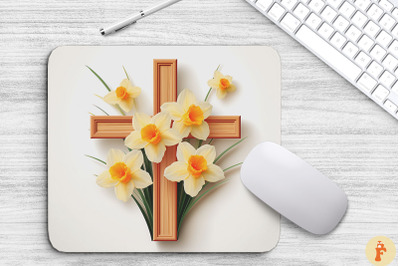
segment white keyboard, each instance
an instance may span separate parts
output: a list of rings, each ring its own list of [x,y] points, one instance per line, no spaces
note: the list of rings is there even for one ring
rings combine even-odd
[[[246,0],[262,13],[331,67],[398,120],[398,103],[399,85],[398,76],[399,72],[398,65],[398,14],[397,1],[382,0],[378,1],[368,0],[298,0]]]

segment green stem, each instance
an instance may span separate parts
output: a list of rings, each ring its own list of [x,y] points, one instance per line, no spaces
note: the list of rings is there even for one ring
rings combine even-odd
[[[208,144],[211,145],[211,144],[214,140],[214,138],[210,139],[210,140]]]
[[[124,66],[122,66],[126,76],[129,81],[130,79],[130,78]]]
[[[142,200],[143,204],[146,209],[147,214],[149,218],[149,220],[151,220],[152,222],[153,218],[152,209],[151,209],[147,200],[141,189],[137,189],[138,193]]]
[[[247,138],[246,136],[245,138],[243,138],[238,141],[229,147],[224,151],[215,159],[213,163],[215,164],[219,159],[229,151],[239,144]]]
[[[110,115],[104,110],[98,106],[97,105],[93,105],[101,111],[108,116]]]
[[[93,159],[106,165],[106,162],[100,159],[90,155],[85,154],[86,157]]]
[[[114,105],[120,113],[124,116],[127,114],[121,109],[121,107],[119,105]]]
[[[210,87],[208,92],[206,96],[204,101],[206,102],[212,90],[212,88]]]
[[[222,170],[225,172],[235,167],[239,166],[243,164],[243,162],[239,162],[241,163],[238,163],[224,169]]]
[[[85,66],[102,82],[103,86],[104,85],[108,91],[112,91],[111,90],[107,84],[105,82],[93,69],[88,66]]]

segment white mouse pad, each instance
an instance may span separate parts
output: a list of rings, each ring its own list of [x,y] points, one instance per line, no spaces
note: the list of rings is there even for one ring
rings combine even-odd
[[[153,116],[153,101],[154,59],[177,59],[177,95],[186,89],[200,102],[204,100],[210,86],[214,86],[207,101],[212,105],[212,116],[240,116],[241,137],[246,139],[223,156],[216,164],[221,170],[243,161],[251,149],[259,143],[266,141],[280,143],[281,91],[281,69],[280,58],[276,51],[268,47],[126,47],[59,47],[50,54],[48,68],[48,221],[49,239],[54,248],[63,252],[264,252],[276,247],[280,233],[280,216],[259,200],[242,185],[240,178],[240,166],[224,172],[227,182],[208,193],[195,204],[186,215],[181,225],[178,241],[152,241],[146,221],[134,200],[128,197],[126,203],[118,198],[124,197],[123,192],[114,193],[114,182],[108,189],[98,185],[95,181],[111,172],[110,166],[85,156],[90,155],[105,161],[111,148],[129,152],[122,139],[92,138],[91,116],[121,116],[121,111],[127,115],[142,113]],[[239,139],[219,138],[210,143],[215,147],[217,156]],[[131,178],[136,185],[137,180],[128,175],[117,185],[126,185]],[[98,74],[111,91],[94,74],[88,67]],[[167,78],[173,76],[173,72],[162,72]],[[129,97],[134,98],[135,106],[133,110]],[[191,145],[197,147],[197,140],[191,140]],[[98,130],[105,130],[100,122]],[[110,93],[107,102],[103,97]],[[208,171],[208,167],[198,170]],[[120,130],[116,124],[116,131]]]

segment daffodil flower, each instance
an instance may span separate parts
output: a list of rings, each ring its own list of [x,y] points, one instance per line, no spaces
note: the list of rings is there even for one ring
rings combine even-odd
[[[149,174],[145,171],[141,169],[143,162],[143,156],[141,152],[136,150],[132,151],[127,154],[120,150],[112,149],[108,152],[107,164],[108,170],[105,171],[98,176],[96,182],[99,186],[107,188],[114,187],[117,198],[125,202],[127,201],[135,188],[144,188],[152,184],[152,180]]]
[[[174,121],[173,127],[181,136],[183,138],[187,137],[189,133],[196,138],[202,140],[206,140],[210,133],[209,124],[204,120],[210,116],[212,109],[212,105],[208,103],[202,101],[198,101],[190,90],[186,89],[180,93],[178,97],[177,102],[173,102],[165,103],[161,106],[161,110],[168,112]]]
[[[174,130],[170,128],[171,122],[170,116],[165,112],[161,112],[151,118],[148,114],[136,113],[133,117],[133,126],[134,130],[125,140],[125,145],[132,149],[144,149],[147,156],[150,161],[157,163],[161,162],[162,159],[166,150],[166,146],[172,146],[178,144],[181,140],[178,133]]]
[[[221,168],[213,163],[216,156],[216,151],[214,146],[208,145],[204,145],[196,150],[189,142],[183,142],[178,145],[177,152],[177,157],[178,161],[173,163],[165,169],[164,175],[168,180],[177,182],[184,181],[184,189],[186,193],[192,197],[196,196],[202,188],[206,181],[211,182],[216,182],[224,178],[224,173]]]
[[[103,98],[105,102],[106,102],[112,105],[119,105],[124,112],[128,112],[134,107],[135,103],[135,99],[139,96],[141,92],[141,88],[132,85],[132,84],[128,79],[124,79],[120,84],[120,86],[115,90],[110,92]]]
[[[226,96],[228,92],[232,92],[236,90],[236,86],[232,83],[232,77],[228,75],[224,76],[220,71],[216,70],[214,73],[214,78],[208,81],[208,85],[212,88],[217,90],[217,97],[221,99],[225,97]]]

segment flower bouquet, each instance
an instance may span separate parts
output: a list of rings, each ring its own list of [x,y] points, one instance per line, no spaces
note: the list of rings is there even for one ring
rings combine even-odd
[[[134,105],[141,93],[141,89],[133,85],[124,67],[123,69],[126,76],[115,90],[111,90],[107,84],[91,67],[87,68],[98,78],[109,92],[104,96],[99,96],[107,103],[113,106],[123,115],[133,111],[132,125],[134,130],[124,139],[124,144],[127,148],[127,152],[116,149],[109,149],[106,161],[90,155],[85,155],[105,165],[105,170],[97,176],[96,183],[100,186],[106,188],[114,188],[115,194],[118,199],[125,202],[131,199],[135,201],[145,220],[151,237],[153,236],[153,170],[152,163],[160,163],[165,155],[167,147],[177,145],[176,161],[166,167],[164,173],[165,178],[173,182],[177,182],[177,228],[178,236],[184,218],[198,201],[210,192],[227,181],[225,176],[228,170],[241,165],[239,162],[223,169],[218,164],[219,160],[232,149],[245,139],[241,139],[217,155],[216,149],[212,144],[214,139],[209,139],[210,129],[206,119],[212,114],[212,106],[208,101],[211,92],[215,90],[218,98],[223,99],[227,94],[236,90],[235,86],[232,82],[232,77],[223,75],[217,68],[212,79],[208,81],[209,89],[203,101],[198,100],[190,89],[183,90],[179,95],[176,102],[168,102],[163,104],[159,113],[153,116],[138,112]],[[99,106],[94,106],[108,116],[107,112]],[[189,134],[196,139],[194,141],[189,139]]]

